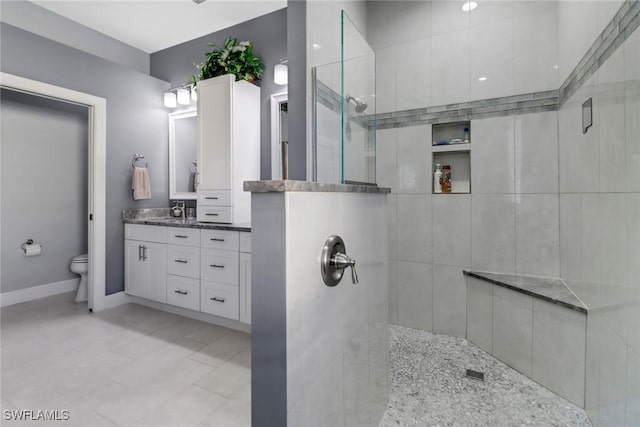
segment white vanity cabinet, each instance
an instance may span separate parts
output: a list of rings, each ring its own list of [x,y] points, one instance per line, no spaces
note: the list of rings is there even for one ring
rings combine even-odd
[[[250,324],[251,233],[232,230],[199,229],[179,227],[125,224],[125,292],[135,296],[145,298]]]
[[[200,230],[196,229],[177,227],[166,227],[168,244],[167,255],[167,303],[196,311],[200,310]]]
[[[125,229],[125,293],[165,303],[167,302],[167,258],[166,227],[130,224],[126,224]]]
[[[201,311],[239,321],[239,232],[223,230],[203,230],[201,241],[202,250],[201,255],[201,268],[202,288]]]
[[[235,81],[234,75],[225,75],[200,81],[197,85],[198,97],[198,143],[197,162],[198,166],[197,191],[198,208],[197,219],[203,222],[238,223],[250,222],[250,193],[243,192],[243,181],[258,180],[260,175],[260,88],[245,81]]]
[[[240,307],[239,320],[244,323],[249,324],[251,323],[251,233],[240,233],[240,243],[239,247],[240,251],[239,265],[240,303]]]

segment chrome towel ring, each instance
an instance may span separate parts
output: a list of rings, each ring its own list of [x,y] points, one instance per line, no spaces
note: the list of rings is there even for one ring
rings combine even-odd
[[[145,157],[144,155],[137,153],[133,154],[132,165],[133,168],[138,167],[142,167],[137,165],[136,166],[136,161],[141,160],[139,159],[144,159]],[[144,167],[148,167],[148,164],[145,160],[145,164]]]

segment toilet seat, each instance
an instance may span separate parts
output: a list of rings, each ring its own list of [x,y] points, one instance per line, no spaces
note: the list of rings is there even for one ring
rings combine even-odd
[[[72,263],[88,263],[88,254],[84,254],[77,256],[72,259]]]

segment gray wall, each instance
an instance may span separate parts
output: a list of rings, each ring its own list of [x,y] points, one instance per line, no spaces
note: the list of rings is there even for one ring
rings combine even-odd
[[[306,0],[289,0],[287,8],[287,49],[289,56],[289,83],[288,112],[288,133],[289,179],[307,181],[307,110],[307,39],[306,35],[307,29],[306,23],[307,17]]]
[[[194,63],[203,63],[205,51],[212,49],[207,44],[214,42],[220,47],[226,37],[234,37],[240,40],[250,40],[255,44],[254,52],[262,57],[265,66],[265,70],[261,80],[257,83],[261,88],[261,179],[270,179],[271,173],[270,145],[271,141],[270,116],[270,96],[275,93],[286,91],[288,86],[276,85],[273,81],[273,67],[282,60],[287,58],[287,35],[286,8],[271,13],[231,27],[151,54],[151,75],[170,82],[172,88],[191,81],[191,76],[197,72]]]
[[[124,229],[121,219],[121,209],[168,206],[168,137],[167,112],[162,103],[162,93],[170,87],[167,83],[78,50],[4,23],[0,28],[1,71],[8,73],[72,89],[106,98],[107,102],[106,195],[106,244],[107,294],[122,291],[124,286],[123,276],[124,272],[123,247]],[[135,152],[144,153],[149,164],[152,200],[134,202],[131,196],[131,158]]]
[[[0,93],[2,114],[0,118],[2,203],[2,263],[1,292],[7,292],[79,277],[68,270],[71,257],[87,252],[87,209],[88,109],[83,107],[3,89]],[[36,257],[25,257],[19,246],[29,238],[43,245],[43,253]]]
[[[145,52],[69,19],[48,10],[28,1],[1,1],[1,21],[47,38],[103,58],[121,65],[149,74],[149,55]]]

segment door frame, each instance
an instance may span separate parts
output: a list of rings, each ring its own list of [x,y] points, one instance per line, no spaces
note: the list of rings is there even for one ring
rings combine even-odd
[[[2,72],[0,72],[0,86],[10,89],[34,95],[58,100],[88,107],[88,187],[89,191],[88,204],[88,267],[88,307],[90,311],[99,311],[106,308],[106,99],[85,93]]]
[[[270,98],[271,118],[271,180],[282,180],[282,158],[281,137],[282,133],[280,127],[280,103],[288,101],[288,92],[284,91],[276,94],[272,94]]]

